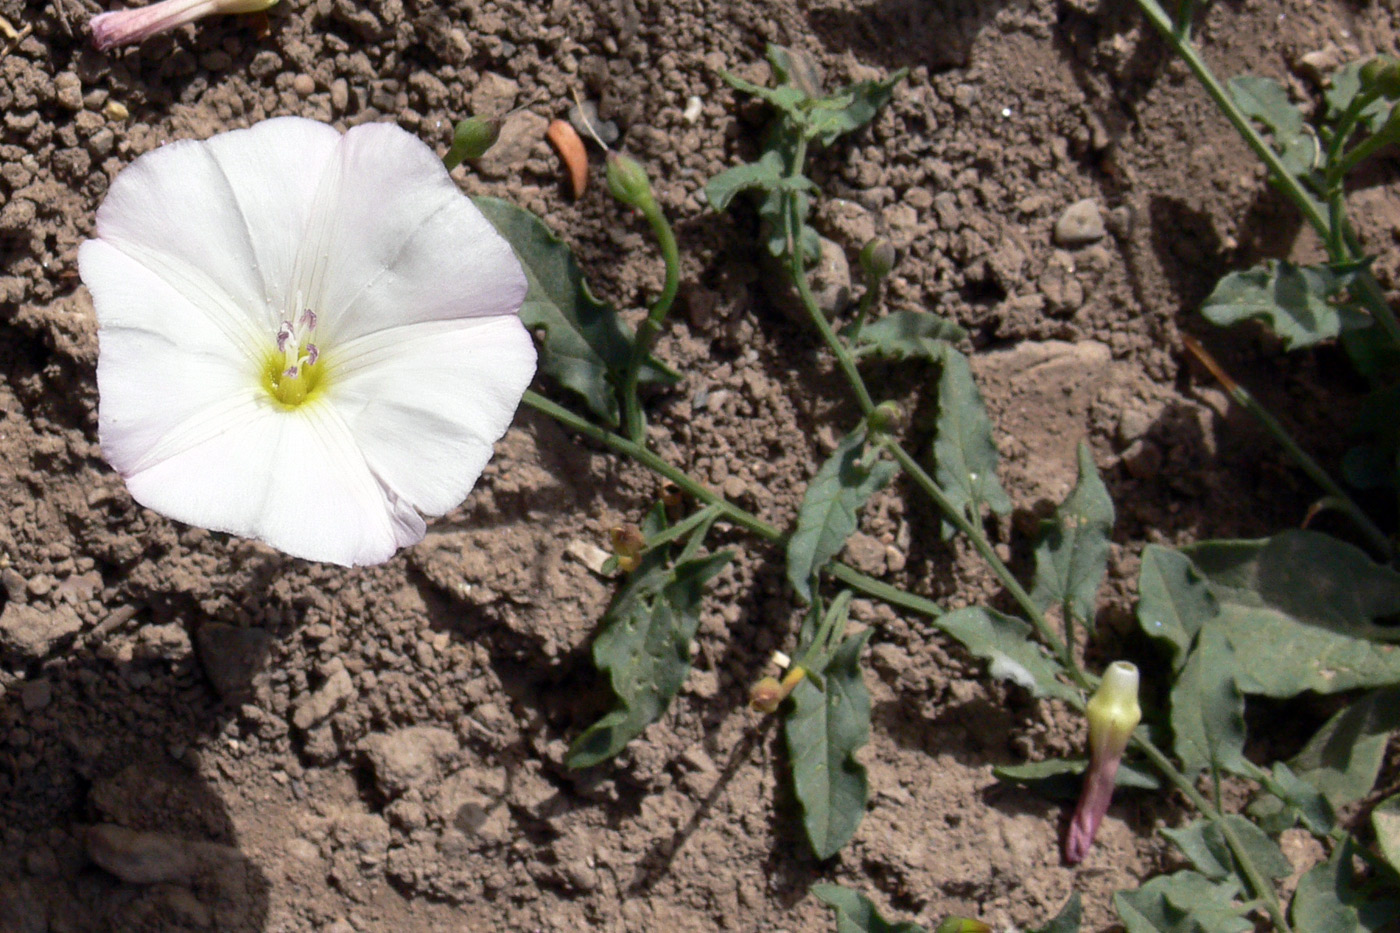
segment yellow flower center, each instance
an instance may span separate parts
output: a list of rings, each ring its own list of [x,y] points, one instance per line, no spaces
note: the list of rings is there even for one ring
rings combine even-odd
[[[277,333],[274,348],[269,350],[260,374],[262,386],[281,408],[291,410],[316,397],[325,387],[325,366],[318,348],[312,340],[317,322],[315,313],[307,309],[296,323],[283,321]]]

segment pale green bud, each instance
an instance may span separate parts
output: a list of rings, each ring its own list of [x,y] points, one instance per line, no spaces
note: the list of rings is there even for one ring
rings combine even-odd
[[[879,281],[889,274],[895,264],[896,256],[895,247],[887,240],[877,236],[866,243],[859,254],[859,260],[868,282]]]
[[[606,178],[609,189],[614,198],[624,204],[643,211],[649,210],[656,205],[648,176],[640,164],[634,159],[620,153],[609,153],[606,163]]]
[[[497,141],[502,125],[500,119],[477,117],[473,116],[463,120],[455,125],[453,144],[444,159],[444,164],[450,170],[465,160],[475,160],[481,158]]]
[[[1114,661],[1105,672],[1099,688],[1087,705],[1087,716],[1089,723],[1089,742],[1092,760],[1096,762],[1120,758],[1141,718],[1141,709],[1138,702],[1139,672],[1134,664],[1124,661]]]

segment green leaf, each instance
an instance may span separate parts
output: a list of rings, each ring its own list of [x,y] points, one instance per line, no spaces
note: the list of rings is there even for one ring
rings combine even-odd
[[[705,188],[706,197],[710,205],[717,211],[725,211],[738,192],[756,188],[767,191],[777,189],[782,179],[784,167],[782,157],[776,152],[771,150],[764,153],[758,162],[744,164],[732,167],[711,178]]]
[[[1092,627],[1095,614],[1096,594],[1106,571],[1109,548],[1109,536],[1114,520],[1114,508],[1106,488],[1100,478],[1087,444],[1081,441],[1078,447],[1078,482],[1068,497],[1056,510],[1054,518],[1043,524],[1041,538],[1036,547],[1036,577],[1031,596],[1041,609],[1056,604],[1065,604],[1072,614]]]
[[[634,335],[611,305],[593,296],[570,250],[538,217],[504,200],[479,196],[472,201],[513,248],[525,272],[529,288],[519,316],[528,328],[542,333],[540,370],[565,388],[578,393],[595,415],[613,425],[618,424],[618,404],[615,388],[627,364]],[[680,376],[652,359],[641,367],[639,378],[642,382],[674,384]]]
[[[721,79],[732,87],[742,92],[761,99],[773,106],[796,124],[800,125],[804,116],[801,106],[808,101],[808,96],[800,89],[787,85],[769,88],[744,80],[728,72],[720,72]]]
[[[1156,545],[1149,545],[1143,550],[1139,579],[1139,600],[1136,612],[1141,629],[1148,635],[1168,643],[1172,650],[1173,671],[1179,672],[1200,629],[1219,613],[1208,586],[1187,557],[1174,550]]]
[[[838,554],[858,525],[858,511],[873,494],[887,485],[897,471],[897,465],[881,459],[872,464],[867,463],[866,432],[862,426],[841,441],[833,454],[821,467],[807,488],[795,528],[787,545],[787,575],[794,589],[804,601],[811,602],[811,579],[829,560]]]
[[[1388,688],[1371,692],[1358,699],[1329,719],[1289,763],[1298,776],[1322,793],[1332,807],[1338,809],[1363,798],[1370,793],[1380,772],[1389,738],[1400,726],[1400,688]]]
[[[1163,835],[1172,840],[1182,851],[1195,868],[1212,881],[1220,881],[1235,874],[1235,859],[1220,823],[1202,818],[1181,829],[1163,830]],[[1292,866],[1277,844],[1255,824],[1243,816],[1231,814],[1222,818],[1242,846],[1253,865],[1268,878],[1278,880],[1288,877],[1292,872]]]
[[[993,775],[999,779],[1021,785],[1047,798],[1073,801],[1079,798],[1082,788],[1082,776],[1088,764],[1087,759],[1047,759],[1040,762],[993,767]],[[1155,773],[1130,762],[1121,761],[1115,775],[1115,786],[1121,788],[1158,790],[1163,786]]]
[[[1229,80],[1229,90],[1237,106],[1248,116],[1265,126],[1273,136],[1272,144],[1286,170],[1294,176],[1301,176],[1313,171],[1319,155],[1317,141],[1301,112],[1289,99],[1286,90],[1277,82],[1268,78],[1244,75]]]
[[[1008,515],[1013,504],[998,480],[997,470],[999,457],[992,435],[992,427],[980,392],[972,376],[967,358],[948,346],[942,354],[942,368],[938,391],[939,408],[932,451],[935,465],[935,479],[954,506],[975,523],[981,522],[981,508],[985,505],[998,515]],[[951,537],[955,529],[945,521],[943,528],[945,538]]]
[[[700,558],[683,559],[670,567],[665,561],[664,548],[647,555],[603,616],[603,630],[593,644],[593,658],[599,670],[608,671],[617,706],[587,729],[571,746],[567,760],[569,768],[586,768],[614,756],[630,741],[664,713],[690,671],[690,646],[699,622],[699,607],[705,584],[731,560],[734,552],[726,551]]]
[[[861,356],[872,354],[891,360],[902,360],[920,358],[933,362],[943,361],[948,344],[966,338],[967,332],[956,324],[929,312],[904,310],[894,312],[863,327],[857,340],[856,355]]]
[[[1392,869],[1400,873],[1400,793],[1386,799],[1376,806],[1371,813],[1371,824],[1376,837],[1377,846],[1381,854]]]
[[[820,145],[829,146],[839,137],[859,129],[871,121],[880,109],[890,101],[894,87],[908,75],[908,68],[901,68],[886,79],[860,82],[843,88],[823,100],[818,100],[807,114],[807,124]]]
[[[1080,930],[1082,919],[1082,908],[1080,895],[1078,891],[1074,891],[1055,918],[1046,925],[1029,933],[1076,933]]]
[[[983,607],[973,606],[954,611],[931,621],[960,643],[972,654],[989,662],[989,672],[994,678],[1013,681],[1037,696],[1049,696],[1072,701],[1078,699],[1078,692],[1055,676],[1062,670],[1031,637],[1031,627],[1024,621]]]
[[[1246,771],[1249,767],[1243,756],[1245,736],[1244,699],[1234,679],[1235,659],[1231,644],[1215,627],[1203,630],[1172,688],[1170,718],[1174,739],[1174,749],[1182,764],[1182,771],[1190,778],[1206,768],[1218,768],[1232,772]]]
[[[1300,266],[1272,259],[1247,271],[1232,273],[1221,279],[1202,307],[1202,314],[1217,326],[1229,326],[1252,318],[1264,321],[1289,350],[1305,348],[1336,337],[1348,330],[1369,327],[1372,319],[1356,308],[1346,291],[1354,274],[1340,275],[1323,266]]]
[[[1307,830],[1319,836],[1329,835],[1335,825],[1335,818],[1331,805],[1316,787],[1300,778],[1282,760],[1273,763],[1270,793],[1264,793],[1250,805],[1249,812],[1266,832],[1277,834],[1301,823]]]
[[[1336,123],[1351,105],[1361,88],[1360,72],[1368,60],[1362,59],[1344,65],[1329,78],[1329,86],[1324,95],[1326,106],[1325,119],[1330,123]],[[1389,116],[1391,104],[1382,97],[1377,99],[1364,108],[1359,117],[1359,122],[1371,132],[1377,132]]]
[[[1354,873],[1354,846],[1349,838],[1333,854],[1329,860],[1312,868],[1300,881],[1290,906],[1290,920],[1294,928],[1302,933],[1393,933],[1396,916],[1400,916],[1400,900],[1366,898]]]
[[[1154,878],[1137,890],[1115,892],[1114,903],[1128,933],[1251,933],[1255,925],[1246,918],[1247,909],[1237,900],[1241,890],[1235,881],[1213,882],[1197,872],[1180,871],[1171,875]]]
[[[863,818],[868,792],[866,769],[855,757],[855,752],[868,742],[870,726],[870,698],[859,669],[859,656],[873,629],[843,640],[822,673],[825,683],[823,691],[805,677],[792,692],[790,710],[785,720],[785,738],[792,767],[795,794],[803,810],[803,822],[811,848],[819,859],[831,857],[851,839]]]
[[[1325,694],[1400,683],[1400,648],[1375,642],[1394,639],[1400,633],[1393,627],[1374,624],[1375,619],[1392,616],[1400,605],[1400,574],[1372,562],[1362,551],[1326,535],[1305,531],[1290,531],[1264,540],[1203,542],[1182,549],[1208,583],[1221,613],[1209,626],[1225,635],[1234,651],[1235,676],[1241,692],[1286,698],[1310,689]]]
[[[872,901],[860,893],[832,884],[819,883],[812,886],[811,890],[814,895],[835,911],[837,922],[837,933],[926,933],[923,927],[911,922],[890,923],[881,916]]]

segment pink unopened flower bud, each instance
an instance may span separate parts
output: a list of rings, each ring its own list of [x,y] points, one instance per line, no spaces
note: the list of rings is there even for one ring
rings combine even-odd
[[[1139,672],[1134,664],[1117,660],[1106,670],[1099,688],[1088,704],[1090,760],[1079,802],[1064,843],[1064,859],[1069,864],[1077,864],[1087,855],[1112,797],[1118,765],[1134,730],[1140,721],[1141,712],[1138,700]]]
[[[123,45],[139,43],[152,36],[216,13],[251,13],[269,9],[278,0],[160,0],[143,7],[102,13],[92,18],[90,22],[93,44],[100,52]]]

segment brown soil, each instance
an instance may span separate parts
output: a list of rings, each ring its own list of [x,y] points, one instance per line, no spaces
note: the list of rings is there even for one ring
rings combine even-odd
[[[924,620],[858,601],[856,616],[876,628],[866,676],[874,697],[870,810],[853,844],[826,864],[805,853],[776,728],[744,705],[772,650],[790,646],[798,617],[775,551],[726,532],[740,556],[717,580],[703,615],[695,670],[671,712],[611,765],[572,774],[561,763],[568,742],[607,705],[587,647],[612,588],[577,559],[656,495],[656,480],[523,410],[474,495],[416,546],[379,568],[348,571],[288,559],[261,546],[174,524],[135,505],[96,447],[95,323],[74,254],[112,177],[138,155],[174,138],[200,137],[286,113],[347,125],[392,119],[444,150],[455,118],[532,101],[479,172],[457,170],[466,191],[502,195],[542,215],[574,245],[597,290],[638,308],[661,280],[645,231],[595,184],[573,204],[541,130],[580,91],[621,127],[623,147],[649,167],[684,248],[684,306],[658,353],[688,374],[681,387],[652,401],[661,450],[775,524],[790,523],[805,481],[855,414],[831,361],[763,292],[751,216],[714,216],[698,197],[706,178],[754,151],[761,113],[718,80],[719,68],[758,77],[766,40],[809,50],[838,82],[912,65],[912,74],[871,128],[818,159],[813,172],[829,197],[816,222],[850,257],[877,230],[901,250],[887,307],[938,310],[967,326],[1018,513],[995,530],[1020,572],[1028,568],[1027,530],[1072,483],[1074,442],[1087,437],[1120,510],[1100,627],[1108,644],[1130,643],[1137,556],[1145,542],[1263,534],[1299,522],[1311,491],[1266,438],[1184,359],[1178,332],[1195,331],[1326,459],[1338,455],[1337,408],[1349,395],[1331,350],[1286,359],[1259,335],[1211,332],[1193,311],[1220,274],[1260,255],[1310,249],[1242,144],[1127,4],[1079,0],[576,0],[395,0],[284,2],[264,17],[217,18],[121,54],[97,55],[84,41],[92,3],[0,0],[0,15],[31,33],[0,62],[0,496],[7,517],[0,534],[0,932],[84,931],[831,930],[830,914],[806,891],[817,880],[837,880],[932,928],[948,913],[980,916],[998,928],[1043,922],[1074,889],[1085,894],[1087,929],[1112,926],[1111,894],[1170,863],[1156,830],[1182,818],[1169,799],[1120,800],[1085,865],[1066,869],[1057,856],[1063,808],[994,782],[991,765],[1072,752],[1083,736],[1065,710],[995,682]],[[1271,74],[1308,96],[1321,68],[1395,44],[1395,15],[1378,3],[1230,0],[1210,5],[1198,37],[1218,71]],[[936,521],[912,491],[897,487],[874,501],[847,559],[953,606],[1004,598],[970,554],[940,543]],[[1096,198],[1108,233],[1091,246],[1058,248],[1051,230],[1069,205]],[[1400,201],[1379,172],[1362,221],[1380,249],[1400,226]],[[916,399],[924,378],[904,366],[876,382]],[[682,117],[692,94],[704,103],[695,123]]]

